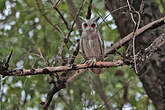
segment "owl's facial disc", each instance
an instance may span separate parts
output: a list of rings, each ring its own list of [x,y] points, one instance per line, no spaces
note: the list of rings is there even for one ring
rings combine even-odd
[[[96,24],[94,23],[92,23],[91,26],[92,28],[96,28]]]
[[[87,25],[89,24],[85,23],[83,24],[84,28],[87,28],[89,26]]]
[[[88,32],[92,32],[96,30],[96,23],[86,23],[86,22],[82,24],[84,30]]]

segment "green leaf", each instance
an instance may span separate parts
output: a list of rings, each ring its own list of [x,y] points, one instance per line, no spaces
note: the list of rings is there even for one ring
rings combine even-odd
[[[6,0],[1,0],[0,3],[0,13],[2,13],[5,8],[5,6]]]

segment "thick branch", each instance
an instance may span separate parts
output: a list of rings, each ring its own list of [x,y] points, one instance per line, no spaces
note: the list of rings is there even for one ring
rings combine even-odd
[[[139,51],[136,55],[138,58],[138,60],[143,61],[145,60],[143,59],[150,58],[155,52],[156,54],[156,51],[160,49],[164,44],[165,46],[165,34],[163,34],[161,35],[154,40],[150,45],[151,46],[149,46],[143,51]]]
[[[154,52],[155,51],[165,44],[165,34],[163,34],[161,35],[153,41],[151,45],[147,48],[146,47],[145,52]]]
[[[137,30],[135,34],[136,36],[136,37],[141,34],[147,30],[151,28],[155,28],[163,24],[165,24],[164,19],[165,21],[165,17],[163,17],[150,23]],[[133,39],[134,32],[133,32],[129,34],[122,39],[120,40],[111,47],[106,51],[105,50],[105,55],[107,55],[111,53],[116,49],[122,46],[127,42],[132,39]]]
[[[69,66],[64,66],[52,67],[48,67],[36,69],[21,69],[9,70],[1,71],[0,74],[6,76],[21,76],[34,75],[47,74],[59,72],[72,70],[76,70],[90,68],[103,68],[114,67],[121,66],[125,63],[121,60],[119,60],[115,62],[96,62],[96,64],[94,65],[84,64],[80,64]]]
[[[49,91],[48,95],[48,99],[49,99],[51,100],[47,100],[43,105],[44,105],[44,108],[43,106],[44,110],[48,110],[48,106],[49,106],[52,100],[54,94],[59,91],[63,88],[65,87],[61,85],[62,86],[56,87],[55,85],[51,91]]]

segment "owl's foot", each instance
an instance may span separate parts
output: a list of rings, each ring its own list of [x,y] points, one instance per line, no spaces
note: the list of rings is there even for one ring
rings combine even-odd
[[[92,58],[88,60],[84,63],[90,65],[95,65],[96,63],[96,58]]]

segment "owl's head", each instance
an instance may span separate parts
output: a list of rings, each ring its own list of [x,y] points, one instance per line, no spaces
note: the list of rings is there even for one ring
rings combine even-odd
[[[82,27],[83,31],[91,32],[95,32],[97,27],[97,23],[96,23],[99,19],[99,18],[88,20],[90,19],[85,19],[81,17],[81,19],[83,22],[82,23]]]

